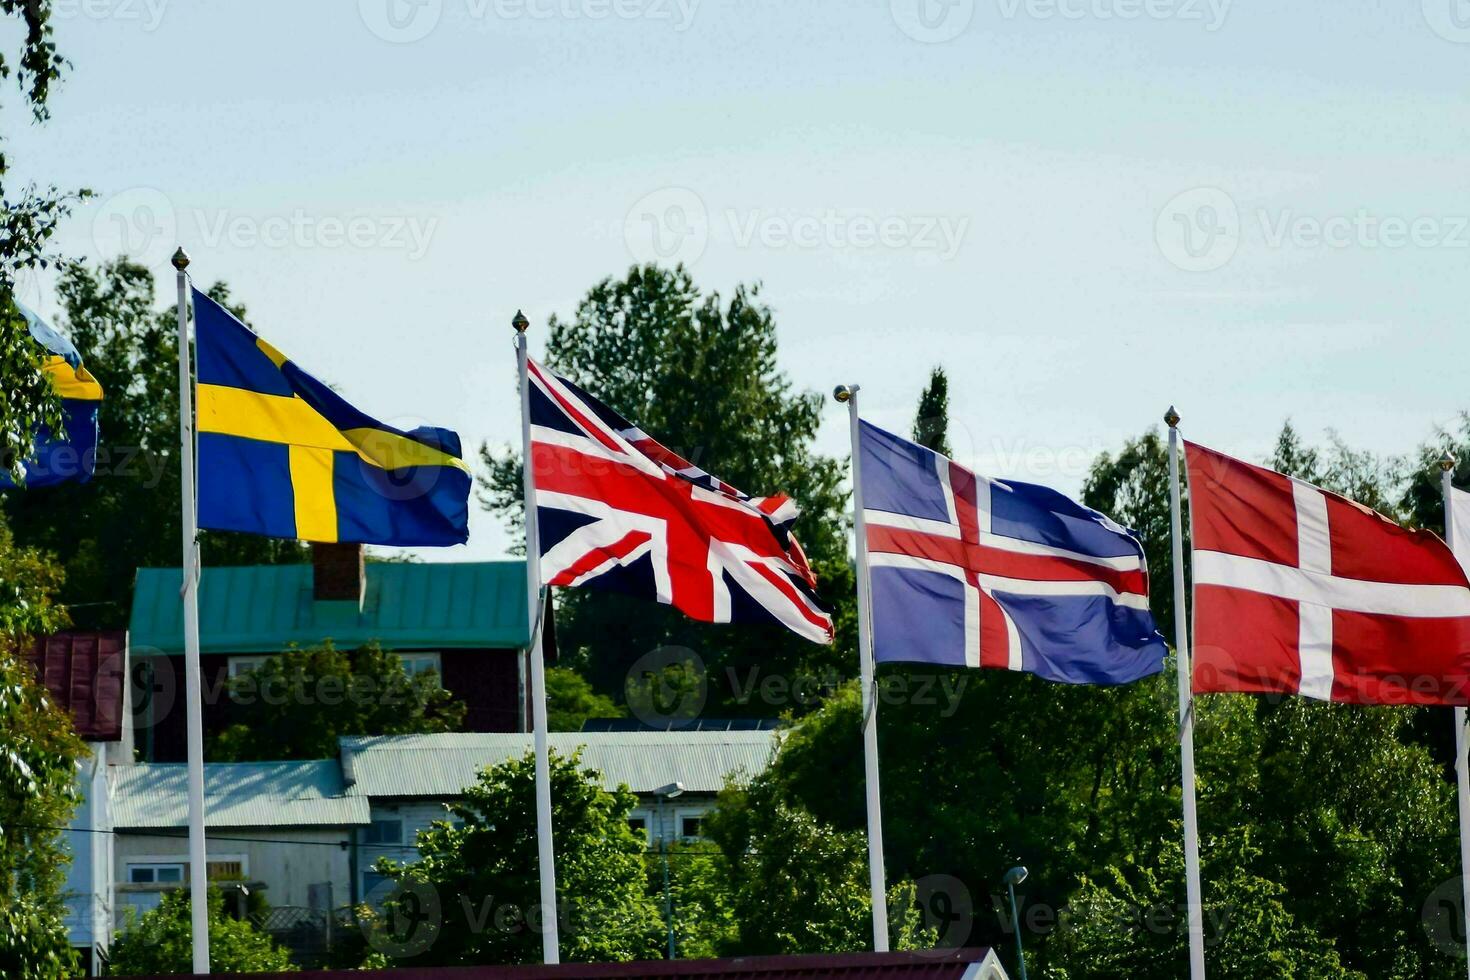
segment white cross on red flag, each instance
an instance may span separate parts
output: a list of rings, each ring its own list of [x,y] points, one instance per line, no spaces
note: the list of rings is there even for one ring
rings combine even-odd
[[[1470,582],[1449,548],[1432,532],[1407,529],[1362,505],[1299,480],[1186,443],[1194,578],[1194,689],[1198,692],[1278,692],[1359,704],[1466,704],[1470,691]]]

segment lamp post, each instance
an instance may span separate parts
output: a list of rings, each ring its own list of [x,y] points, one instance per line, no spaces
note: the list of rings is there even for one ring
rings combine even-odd
[[[667,932],[667,956],[672,962],[676,957],[676,941],[673,914],[673,906],[670,885],[666,827],[666,811],[668,801],[682,795],[685,789],[681,782],[675,782],[655,790],[654,794],[660,803],[658,824],[659,838],[659,848],[662,864],[662,881],[665,903],[665,913]]]
[[[1015,932],[1018,962],[1019,980],[1027,980],[1027,976],[1022,939],[1015,892],[1015,887],[1025,881],[1028,875],[1028,870],[1023,866],[1017,866],[1008,871],[1003,878],[1008,888],[1012,919],[1012,926]]]

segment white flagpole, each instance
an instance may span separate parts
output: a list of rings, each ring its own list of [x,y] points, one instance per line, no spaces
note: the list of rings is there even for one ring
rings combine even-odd
[[[549,771],[545,674],[543,651],[541,589],[539,562],[539,545],[531,435],[528,354],[526,332],[530,323],[519,310],[513,320],[516,337],[522,420],[524,505],[529,624],[531,632],[530,662],[533,729],[534,735],[537,833],[543,949],[543,963],[559,964],[559,944]]]
[[[1180,417],[1171,405],[1165,416],[1169,429],[1169,463],[1175,630],[1183,793],[1187,912],[1190,958],[1190,977],[1194,980],[1203,980],[1205,974],[1202,896],[1198,838],[1193,734],[1194,722],[1184,567],[1178,439],[1177,427]]]
[[[204,804],[203,751],[198,604],[199,559],[196,503],[192,382],[188,331],[187,272],[190,257],[179,247],[171,260],[176,270],[181,465],[182,577],[186,709],[189,883],[191,895],[192,969],[195,974],[209,974],[208,902]]]
[[[1455,732],[1456,766],[1458,797],[1458,811],[1462,865],[1462,911],[1465,921],[1467,952],[1467,963],[1470,963],[1470,758],[1467,754],[1467,708],[1455,707],[1453,713]],[[1456,551],[1452,480],[1456,460],[1448,451],[1440,461],[1444,514],[1445,541]],[[1470,562],[1470,555],[1455,555],[1463,563]]]
[[[858,398],[859,385],[844,385],[834,391],[835,400],[847,403],[849,413],[855,532],[860,664],[862,696],[869,864],[874,951],[888,952],[889,944],[877,738],[877,706],[872,639],[872,617],[867,545],[861,482],[860,436]]]

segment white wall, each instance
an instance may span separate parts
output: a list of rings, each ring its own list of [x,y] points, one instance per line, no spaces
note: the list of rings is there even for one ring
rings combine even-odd
[[[271,906],[310,906],[309,886],[330,881],[332,888],[332,906],[340,907],[351,901],[351,831],[349,827],[315,828],[272,827],[251,829],[209,828],[206,843],[209,860],[243,860],[245,879],[265,883],[264,897]],[[149,901],[128,886],[128,864],[158,860],[187,861],[187,840],[183,837],[184,827],[151,834],[139,831],[118,831],[115,840],[115,879],[118,884],[117,921],[121,924],[124,905],[146,906]]]

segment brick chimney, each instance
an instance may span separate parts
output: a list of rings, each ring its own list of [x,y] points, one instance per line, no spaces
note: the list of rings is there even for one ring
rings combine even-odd
[[[361,606],[365,593],[365,562],[364,549],[361,544],[331,543],[311,543],[314,572],[313,598],[318,601],[351,601]]]

